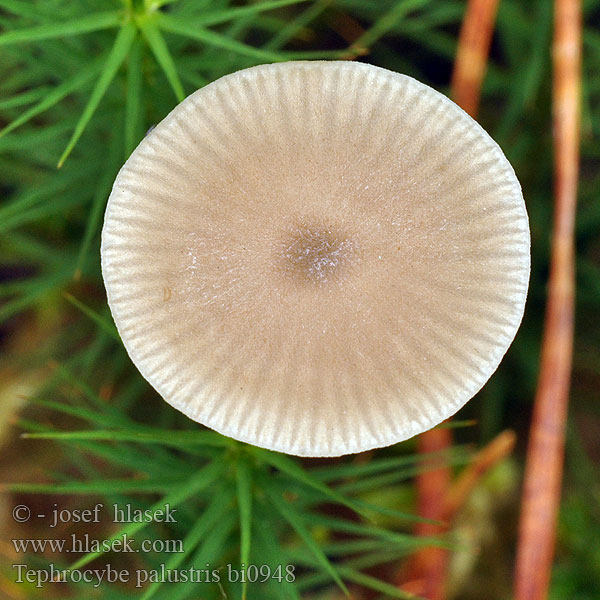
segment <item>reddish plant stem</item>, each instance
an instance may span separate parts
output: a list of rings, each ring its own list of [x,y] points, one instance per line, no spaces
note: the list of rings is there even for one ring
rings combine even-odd
[[[499,0],[469,0],[460,33],[451,84],[451,94],[457,104],[472,116],[476,116],[479,104],[480,92],[485,72]],[[419,581],[419,595],[430,600],[443,600],[445,596],[445,582],[449,555],[445,549],[429,547],[416,554],[409,565],[407,581]],[[426,518],[436,520],[444,520],[444,500],[447,496],[451,480],[450,466],[442,464],[439,469],[424,472],[417,477],[418,514]],[[448,428],[429,430],[418,437],[418,451],[423,455],[451,447],[452,443],[452,431]],[[448,529],[446,525],[420,524],[415,532],[419,535],[428,536],[440,535]]]
[[[477,114],[482,84],[484,78],[488,56],[492,38],[499,0],[469,0],[460,34],[451,85],[452,97],[457,104],[473,117]]]
[[[511,430],[505,430],[499,434],[475,455],[470,463],[460,474],[451,485],[444,500],[443,511],[445,520],[451,522],[459,511],[466,503],[471,493],[481,479],[488,471],[507,457],[513,451],[516,441],[516,433]]]
[[[517,437],[513,431],[507,430],[502,432],[474,456],[471,462],[448,487],[447,494],[440,502],[437,498],[435,506],[422,507],[424,511],[434,508],[442,520],[449,525],[460,510],[464,506],[473,490],[485,474],[512,452]],[[427,575],[434,568],[443,573],[448,556],[444,551],[441,555],[436,547],[436,552],[422,551],[413,556],[406,569],[399,574],[399,584],[402,590],[424,597],[428,597],[444,588],[432,588],[432,579]],[[447,526],[440,527],[433,524],[421,524],[418,530],[419,535],[436,535],[446,530]],[[429,466],[436,466],[435,462],[429,462]],[[438,456],[437,462],[441,461]]]
[[[429,519],[441,521],[445,518],[444,501],[449,489],[451,481],[451,470],[444,458],[440,458],[438,468],[426,471],[418,476],[416,481],[417,491],[417,511],[420,516]],[[449,557],[447,550],[436,547],[427,547],[415,555],[410,578],[422,581],[419,595],[430,600],[442,600],[445,596],[445,580]],[[444,427],[430,430],[419,437],[418,444],[418,451],[425,457],[424,461],[427,465],[431,460],[426,455],[446,450],[452,446],[452,429]],[[421,536],[437,536],[446,532],[447,528],[446,524],[420,523],[415,527],[415,534]]]
[[[566,421],[570,380],[574,324],[574,230],[579,158],[581,37],[581,0],[555,0],[555,27],[553,51],[554,79],[553,84],[553,113],[555,144],[555,207],[547,306],[542,348],[540,372],[532,420],[525,473],[515,577],[515,600],[544,600],[547,596],[554,552],[556,521],[560,498]]]

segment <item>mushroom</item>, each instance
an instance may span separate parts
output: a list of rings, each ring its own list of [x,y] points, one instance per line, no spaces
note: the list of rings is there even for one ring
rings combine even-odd
[[[410,77],[361,63],[316,61],[261,65],[225,76],[190,95],[145,137],[120,171],[109,199],[102,236],[102,269],[111,311],[126,349],[137,368],[166,401],[192,419],[230,437],[262,447],[302,456],[336,456],[393,444],[435,426],[461,408],[493,374],[515,335],[523,314],[530,269],[530,241],[527,215],[519,183],[501,149],[476,122],[446,97]]]

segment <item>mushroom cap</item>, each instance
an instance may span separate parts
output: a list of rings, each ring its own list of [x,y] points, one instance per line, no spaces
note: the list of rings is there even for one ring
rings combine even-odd
[[[336,456],[393,444],[435,426],[461,408],[490,378],[514,337],[523,315],[530,269],[530,241],[528,221],[520,186],[502,150],[473,119],[442,94],[407,76],[361,63],[316,61],[262,65],[230,74],[191,94],[148,134],[121,169],[109,198],[102,235],[102,269],[112,314],[131,360],[165,400],[192,419],[235,439],[278,451],[305,456]]]

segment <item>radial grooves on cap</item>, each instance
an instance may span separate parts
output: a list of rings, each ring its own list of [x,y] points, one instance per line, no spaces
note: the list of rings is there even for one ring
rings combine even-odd
[[[429,428],[455,412],[485,383],[500,361],[516,331],[522,315],[529,272],[529,228],[519,185],[500,149],[479,126],[445,97],[408,77],[354,62],[302,62],[255,67],[223,78],[190,96],[145,138],[118,175],[109,201],[102,238],[102,265],[111,310],[127,350],[142,373],[168,402],[194,419],[235,438],[269,448],[308,456],[333,456],[393,443]],[[302,259],[294,268],[310,269],[340,245],[328,240],[349,240],[358,254],[328,263],[325,279],[295,277],[293,269],[279,268],[273,259],[294,261],[294,252],[281,252],[286,236],[305,236]]]

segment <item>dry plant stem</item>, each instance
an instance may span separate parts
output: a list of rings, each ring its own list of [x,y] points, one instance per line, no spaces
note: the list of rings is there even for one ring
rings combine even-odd
[[[444,596],[445,578],[449,556],[444,548],[430,547],[422,550],[415,555],[411,564],[410,575],[409,579],[415,579],[420,582],[418,590],[411,590],[430,600],[443,600]],[[444,517],[444,499],[450,486],[451,476],[451,469],[442,457],[438,462],[438,468],[426,471],[417,477],[417,507],[419,515],[428,519],[441,521]],[[437,428],[424,433],[418,439],[418,451],[426,458],[428,454],[447,450],[452,444],[452,434],[450,428]],[[435,536],[445,533],[447,529],[446,524],[419,523],[415,529],[416,534],[422,536]],[[426,466],[430,459],[425,458]]]
[[[490,47],[499,0],[469,0],[460,35],[451,84],[452,95],[455,102],[474,118],[478,110],[480,94]]]
[[[515,596],[517,600],[541,600],[547,598],[554,550],[556,520],[560,497],[565,432],[572,354],[574,310],[574,230],[579,154],[581,37],[581,0],[555,0],[555,28],[553,54],[554,78],[555,190],[555,209],[547,308],[541,358],[540,373],[533,414],[525,474],[515,578]]]
[[[474,118],[476,116],[497,10],[498,0],[469,0],[460,34],[451,85],[451,94],[456,103]],[[417,580],[421,582],[419,593],[428,600],[443,600],[448,558],[447,550],[438,548],[425,548],[414,557],[409,569],[409,580]],[[443,500],[447,495],[451,477],[450,468],[446,465],[441,465],[439,469],[421,474],[417,479],[418,508],[421,516],[435,520],[444,520],[444,511]],[[423,454],[436,450],[448,448],[452,446],[452,432],[448,427],[424,432],[418,439],[418,451]],[[446,526],[422,525],[415,532],[420,535],[439,535],[446,531]]]
[[[465,505],[471,493],[484,474],[510,454],[514,448],[516,441],[516,433],[511,430],[504,430],[487,445],[477,453],[470,464],[464,469],[451,486],[444,500],[443,510],[444,518],[447,522],[451,522],[461,507]]]

